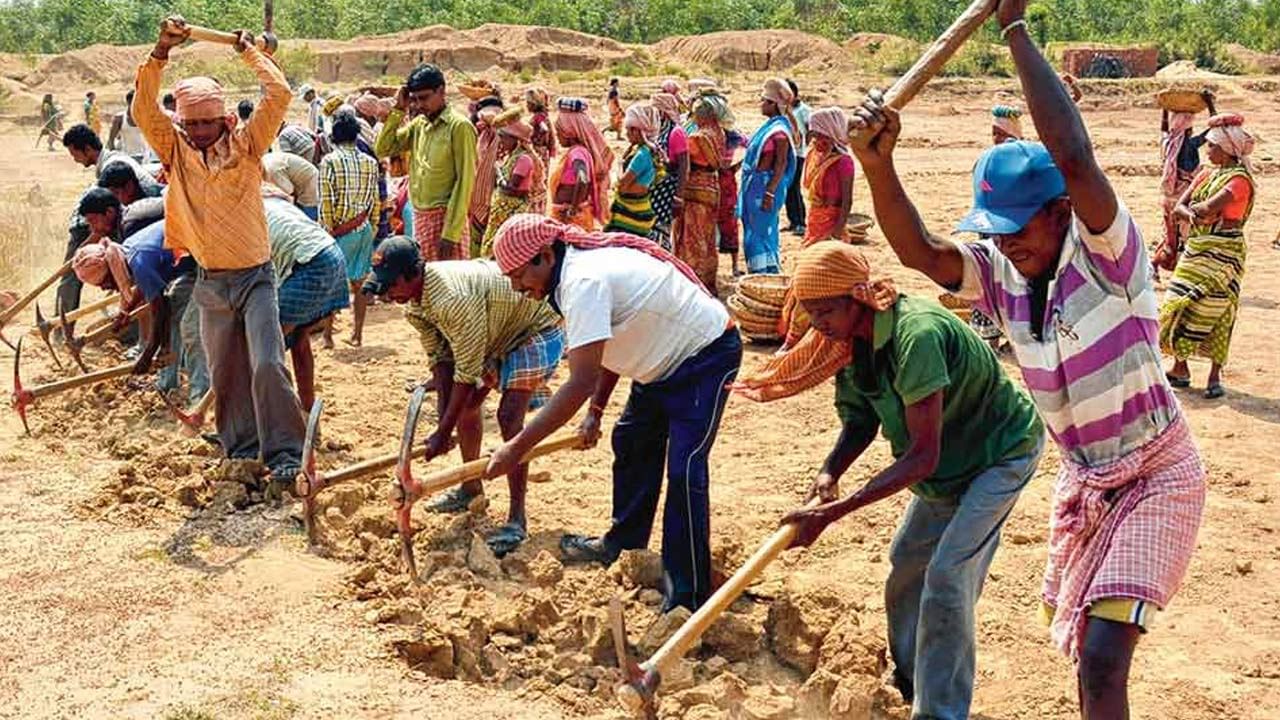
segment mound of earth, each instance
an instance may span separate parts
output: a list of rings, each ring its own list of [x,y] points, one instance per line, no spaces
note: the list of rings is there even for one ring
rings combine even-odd
[[[886,52],[903,51],[917,51],[921,44],[911,39],[895,35],[883,33],[863,32],[852,36],[842,45],[846,50],[857,55],[875,56]]]
[[[509,71],[589,71],[640,58],[636,49],[610,39],[579,32],[550,27],[486,24],[471,30],[458,30],[442,25],[404,31],[396,34],[357,38],[347,42],[328,42],[312,45],[318,56],[317,81],[338,82],[374,80],[387,75],[403,76],[420,62],[431,62],[443,68],[469,72],[480,72],[496,66]]]
[[[1265,74],[1269,75],[1280,74],[1280,55],[1260,52],[1235,43],[1229,43],[1223,46],[1223,51],[1230,57],[1239,63],[1242,71],[1249,74]]]
[[[764,30],[760,31],[727,31],[694,36],[676,36],[664,39],[652,47],[655,54],[668,57],[683,65],[702,65],[725,71],[780,71],[800,68],[816,70],[832,68],[850,64],[850,55],[836,43],[821,37],[794,30]]]
[[[1156,72],[1156,77],[1162,79],[1197,79],[1201,78],[1210,79],[1223,78],[1227,76],[1200,68],[1191,60],[1179,60],[1163,67]]]

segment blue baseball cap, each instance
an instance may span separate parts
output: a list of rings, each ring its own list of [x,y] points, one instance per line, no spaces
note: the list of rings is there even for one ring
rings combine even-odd
[[[1040,143],[1024,141],[1011,141],[990,148],[979,159],[973,171],[974,205],[972,210],[956,227],[955,232],[969,232],[987,235],[1010,235],[1021,231],[1035,214],[1049,202],[1065,194],[1066,190],[1065,179],[1045,147]]]

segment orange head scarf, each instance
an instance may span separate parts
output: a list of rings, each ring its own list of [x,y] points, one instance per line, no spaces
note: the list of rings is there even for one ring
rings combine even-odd
[[[821,241],[802,250],[792,284],[792,290],[799,301],[849,296],[878,312],[891,308],[898,296],[894,284],[888,279],[872,280],[870,264],[861,252],[848,244],[836,241]],[[769,359],[764,365],[742,377],[734,386],[735,391],[751,400],[766,402],[791,396],[813,387],[833,376],[852,361],[852,347],[849,343],[829,339],[811,327],[797,344],[784,354]]]
[[[174,88],[174,96],[176,101],[178,117],[183,120],[195,120],[220,118],[228,116],[222,86],[213,78],[197,76],[180,80]]]

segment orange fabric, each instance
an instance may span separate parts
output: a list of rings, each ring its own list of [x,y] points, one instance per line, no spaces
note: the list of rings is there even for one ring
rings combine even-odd
[[[127,312],[133,303],[134,287],[124,251],[121,245],[114,242],[107,238],[102,238],[100,242],[87,244],[79,248],[74,254],[72,260],[72,269],[77,278],[83,282],[101,288],[110,275],[120,296],[120,307],[122,312]]]
[[[240,58],[255,72],[263,89],[263,97],[249,121],[229,131],[210,148],[202,152],[189,143],[185,135],[161,109],[157,98],[166,62],[150,57],[137,70],[134,118],[163,165],[169,184],[165,200],[166,246],[180,256],[190,253],[206,270],[235,270],[259,266],[271,260],[261,189],[263,178],[261,158],[270,148],[293,96],[281,69],[254,47],[242,53]]]
[[[878,312],[886,310],[896,301],[897,292],[892,281],[885,279],[872,280],[869,262],[861,252],[846,243],[823,240],[803,250],[791,286],[797,301],[813,300],[849,296]],[[831,340],[810,328],[795,346],[784,353],[770,358],[764,365],[745,375],[733,386],[734,391],[754,401],[766,402],[794,395],[813,387],[830,378],[852,361],[852,347],[848,342]]]
[[[1244,220],[1250,205],[1253,189],[1250,183],[1244,177],[1236,177],[1229,181],[1225,187],[1231,192],[1232,199],[1223,209],[1221,215],[1222,219],[1237,222]]]

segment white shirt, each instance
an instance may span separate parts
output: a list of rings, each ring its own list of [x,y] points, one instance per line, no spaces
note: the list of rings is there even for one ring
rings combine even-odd
[[[724,334],[730,321],[726,308],[669,264],[630,247],[583,250],[567,247],[555,300],[565,320],[566,341],[569,351],[605,339],[603,364],[606,369],[641,383],[653,383],[667,378],[684,362]]]

